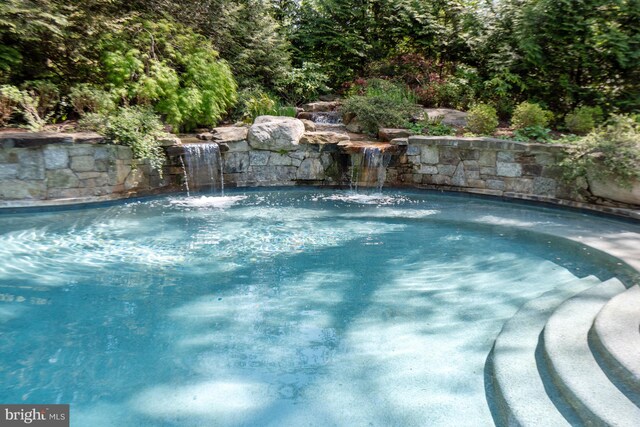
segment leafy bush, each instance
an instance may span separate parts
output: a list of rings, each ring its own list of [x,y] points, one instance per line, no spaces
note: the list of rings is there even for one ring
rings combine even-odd
[[[164,20],[152,21],[132,22],[122,32],[108,35],[104,37],[102,62],[111,91],[126,102],[151,106],[155,111],[164,115],[166,122],[178,128],[189,130],[199,125],[206,126],[214,125],[236,100],[236,85],[228,65],[218,58],[218,53],[213,49],[211,41],[180,25]]]
[[[433,136],[446,136],[455,134],[455,128],[452,127],[442,122],[444,117],[438,116],[434,118],[427,117],[424,119],[414,123],[409,122],[405,123],[403,127],[406,128],[415,134],[421,134]]]
[[[356,80],[352,85],[348,93],[349,96],[383,97],[384,97],[398,104],[417,104],[418,98],[414,91],[410,89],[405,85],[382,79],[375,78],[366,80],[362,79]]]
[[[87,113],[80,124],[86,128],[90,128],[103,134],[114,143],[130,147],[136,160],[148,159],[151,166],[162,176],[162,166],[165,160],[163,151],[158,142],[165,134],[162,123],[154,112],[148,108],[133,106],[135,107],[121,107],[109,115],[94,113]]]
[[[512,126],[516,129],[532,128],[535,127],[546,128],[552,117],[552,112],[545,110],[537,104],[524,101],[515,108],[511,121]]]
[[[23,84],[24,89],[28,91],[29,95],[35,100],[37,104],[36,108],[39,117],[53,116],[52,112],[57,106],[60,100],[60,93],[58,87],[50,81],[37,80],[35,81],[28,81]]]
[[[303,64],[301,68],[293,68],[285,73],[278,85],[278,91],[286,101],[292,104],[297,105],[303,102],[314,100],[321,94],[330,91],[326,84],[329,78],[321,69],[321,65],[314,63],[308,62]]]
[[[42,99],[37,94],[37,89],[27,90],[19,90],[16,86],[5,85],[0,88],[2,93],[2,97],[6,99],[6,105],[12,104],[18,107],[26,123],[25,127],[31,131],[36,132],[41,131],[49,120],[53,115],[53,111],[48,111],[56,105],[52,100],[51,94],[45,90],[41,93],[45,94]]]
[[[238,101],[234,109],[231,114],[232,119],[241,120],[247,123],[253,123],[256,117],[263,115],[286,116],[295,117],[297,113],[296,107],[292,106],[283,106],[279,100],[258,88],[246,89],[240,92]]]
[[[564,170],[564,177],[569,181],[574,181],[579,177],[589,176],[595,179],[613,178],[619,184],[629,187],[633,181],[640,178],[640,124],[634,117],[627,115],[613,115],[606,125],[597,128],[568,147],[566,156],[560,163]]]
[[[486,104],[477,104],[468,111],[467,118],[467,129],[474,134],[489,135],[493,133],[498,125],[498,121],[496,109]]]
[[[437,67],[433,60],[427,59],[423,55],[416,53],[406,53],[374,62],[368,65],[367,75],[372,76],[389,78],[390,79],[403,82],[411,87],[415,87],[420,85],[428,79],[429,74],[437,71]]]
[[[371,134],[376,134],[381,127],[400,127],[410,120],[412,116],[418,113],[419,109],[416,103],[417,99],[415,93],[402,84],[398,84],[382,79],[359,80],[352,88],[352,93],[356,93],[344,101],[341,110],[344,116],[348,115],[357,117],[365,131]]]
[[[565,120],[565,125],[570,132],[577,134],[586,134],[594,128],[598,121],[602,120],[603,113],[601,107],[593,107],[583,106],[575,109],[566,115]]]
[[[90,84],[82,84],[72,87],[68,95],[72,106],[77,113],[81,115],[88,113],[108,113],[115,110],[116,106],[111,94],[110,93]]]
[[[452,75],[442,77],[436,73],[429,74],[429,82],[421,87],[418,92],[421,104],[428,107],[443,107],[459,109],[465,109],[475,98],[474,82],[478,79],[476,70],[470,67],[460,66],[458,70]]]
[[[551,130],[539,125],[530,126],[516,130],[514,134],[514,139],[518,141],[528,142],[532,140],[539,142],[548,142],[551,138],[550,134]]]
[[[0,127],[7,125],[15,111],[17,104],[15,96],[11,95],[12,88],[18,89],[8,85],[0,86]]]
[[[397,127],[401,126],[420,110],[415,103],[415,95],[404,87],[382,80],[370,80],[364,90],[364,95],[358,95],[348,98],[343,102],[342,109],[343,115],[351,115],[357,117],[365,131],[371,134],[376,134],[381,127]]]

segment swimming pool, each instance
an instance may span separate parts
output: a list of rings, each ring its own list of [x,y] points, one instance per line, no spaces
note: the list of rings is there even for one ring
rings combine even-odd
[[[0,215],[0,403],[70,403],[72,425],[474,425],[493,425],[484,390],[484,362],[504,322],[528,299],[593,274],[599,282],[615,276],[627,281],[634,273],[617,259],[553,234],[640,231],[637,224],[570,211],[423,192],[390,191],[373,195],[319,189],[235,191],[224,197],[165,197],[80,209]]]

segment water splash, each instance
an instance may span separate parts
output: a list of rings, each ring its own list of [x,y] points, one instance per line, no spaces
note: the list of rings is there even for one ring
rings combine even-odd
[[[224,194],[224,183],[222,158],[218,144],[212,143],[183,144],[184,154],[184,160],[186,179],[186,188],[189,195],[189,188],[194,190],[206,188],[208,187],[213,194],[218,188],[223,196]]]

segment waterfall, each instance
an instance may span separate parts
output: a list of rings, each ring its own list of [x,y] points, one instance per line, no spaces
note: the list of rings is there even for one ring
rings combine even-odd
[[[318,124],[330,124],[337,125],[342,124],[342,119],[340,113],[336,112],[313,112],[309,113],[312,121]]]
[[[184,168],[186,181],[185,184],[189,196],[189,189],[196,190],[208,189],[213,193],[219,190],[224,196],[224,186],[222,158],[218,144],[212,143],[192,143],[183,145],[184,153]]]
[[[351,154],[351,177],[350,188],[354,191],[358,192],[358,187],[362,187],[375,188],[379,193],[382,189],[386,178],[386,169],[391,159],[391,155],[383,152],[377,147],[363,147],[361,152]]]

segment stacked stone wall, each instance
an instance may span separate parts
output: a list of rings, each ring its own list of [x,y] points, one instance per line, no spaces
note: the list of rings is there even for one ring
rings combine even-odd
[[[584,196],[579,192],[580,188],[570,188],[561,180],[562,172],[557,165],[563,150],[562,146],[546,144],[533,144],[485,138],[430,137],[414,136],[407,139],[394,140],[394,143],[406,147],[404,153],[390,169],[387,180],[390,184],[461,190],[500,196],[524,195],[582,201]]]

